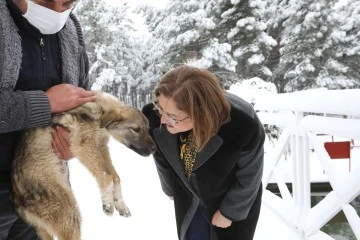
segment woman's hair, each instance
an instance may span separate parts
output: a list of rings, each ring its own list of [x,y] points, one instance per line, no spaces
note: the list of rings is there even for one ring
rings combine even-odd
[[[193,140],[199,151],[203,148],[206,143],[218,132],[222,124],[229,118],[230,112],[230,105],[224,94],[224,92],[220,85],[219,81],[216,76],[207,70],[197,68],[185,65],[182,65],[166,73],[161,79],[159,84],[155,90],[155,96],[157,99],[161,93],[166,97],[170,98],[174,101],[178,109],[187,113],[193,122]]]

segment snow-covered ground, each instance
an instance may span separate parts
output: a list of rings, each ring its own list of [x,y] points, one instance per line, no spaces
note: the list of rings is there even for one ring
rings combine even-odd
[[[138,155],[121,144],[113,140],[109,143],[113,163],[122,181],[123,193],[125,202],[130,209],[133,216],[125,218],[114,212],[114,216],[108,216],[103,213],[99,189],[94,179],[87,170],[77,159],[71,160],[69,164],[71,177],[71,182],[82,216],[82,240],[97,240],[101,239],[112,240],[150,239],[165,240],[169,240],[176,239],[176,227],[172,201],[162,192],[154,162],[152,157],[145,158]]]

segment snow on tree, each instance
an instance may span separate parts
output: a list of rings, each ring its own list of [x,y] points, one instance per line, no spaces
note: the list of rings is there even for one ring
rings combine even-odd
[[[102,27],[106,24],[106,19],[102,18],[106,15],[108,10],[104,1],[90,0],[88,1],[80,1],[77,5],[75,9],[75,13],[78,17],[82,25],[84,38],[90,63],[91,63],[91,70],[90,75],[93,81],[99,73],[99,68],[102,68],[100,63],[103,49],[102,44],[109,41],[110,36],[106,28]],[[95,77],[91,76],[95,74]]]
[[[137,33],[126,5],[118,7],[109,6],[102,0],[88,0],[79,2],[76,11],[82,24],[91,66],[90,78],[95,82],[94,87],[116,94],[123,101],[138,106],[150,100],[154,88],[163,74],[182,63],[208,69],[218,76],[224,88],[228,89],[232,84],[243,79],[260,78],[275,84],[278,92],[292,91],[317,87],[324,87],[332,89],[360,87],[360,75],[358,67],[360,53],[360,19],[359,14],[360,4],[359,0],[347,0],[346,6],[338,3],[342,0],[320,0],[315,2],[308,0],[178,0],[170,1],[166,7],[160,9],[144,5],[136,10],[144,15],[149,34],[141,36]]]
[[[90,76],[94,82],[95,87],[111,93],[117,96],[122,100],[125,101],[128,94],[142,84],[144,72],[143,71],[143,61],[142,57],[143,53],[143,44],[136,34],[136,30],[133,22],[128,15],[128,7],[124,5],[117,7],[111,6],[105,3],[104,0],[90,0],[80,2],[76,9],[76,13],[81,21],[90,62]]]
[[[266,32],[278,43],[273,46],[266,60],[266,65],[272,73],[271,76],[267,77],[266,80],[275,84],[279,93],[283,93],[288,80],[284,78],[284,72],[290,64],[286,65],[286,64],[279,65],[280,61],[280,44],[282,40],[284,28],[283,24],[285,20],[289,17],[286,11],[287,11],[288,0],[268,0],[264,11],[262,17],[266,24],[267,28]]]
[[[221,45],[215,37],[206,48],[202,50],[202,57],[200,58],[190,58],[186,60],[186,64],[194,66],[196,67],[208,69],[214,65],[216,65],[221,68],[230,71],[235,72],[235,68],[237,64],[237,62],[233,60],[232,56],[231,55],[231,45],[227,43],[222,43]]]
[[[219,0],[219,10],[220,16],[218,16],[219,20],[216,33],[221,42],[231,43],[233,56],[237,62],[236,71],[241,79],[254,77],[256,76],[264,79],[272,75],[272,73],[266,65],[266,60],[272,47],[277,45],[277,42],[265,32],[267,27],[263,20],[263,16],[266,4],[266,1],[260,0]]]
[[[160,58],[163,64],[155,60],[150,64],[163,67],[161,71],[166,71],[170,68],[185,62],[198,67],[207,68],[217,74],[223,82],[234,82],[241,78],[245,78],[257,76],[267,76],[271,75],[271,71],[265,66],[265,61],[272,45],[276,45],[276,41],[265,33],[266,26],[261,20],[261,16],[264,5],[262,0],[231,1],[229,0],[213,0],[209,1],[205,0],[189,0],[183,1],[177,0],[171,1],[165,9],[147,11],[147,21],[150,31],[157,40],[157,44],[151,48],[151,57]]]
[[[358,26],[353,25],[349,28],[347,21],[353,18],[354,12],[344,9],[350,9],[349,6],[341,10],[334,8],[336,0],[320,0],[315,2],[308,0],[289,0],[288,8],[286,12],[288,17],[284,23],[283,37],[280,51],[281,55],[279,67],[284,70],[283,77],[289,81],[286,87],[286,91],[291,91],[319,87],[326,87],[331,89],[355,87],[359,83],[358,76],[359,72],[351,66],[355,59],[359,60],[359,56],[357,53],[349,55],[350,49],[355,50],[352,41],[359,44],[359,37],[353,34],[359,29]],[[359,1],[350,1],[354,6]],[[341,15],[349,17],[344,20]],[[347,26],[349,29],[345,30]]]
[[[234,93],[235,93],[245,100],[253,105],[255,105],[256,101],[256,97],[266,95],[273,94],[277,94],[277,90],[276,86],[272,83],[267,82],[264,80],[260,78],[256,77],[252,78],[243,80],[231,85],[229,90],[227,91]]]
[[[213,31],[216,26],[211,17],[210,5],[214,6],[216,1],[201,1],[189,0],[183,1],[178,0],[171,1],[167,7],[163,9],[153,9],[147,12],[147,22],[154,39],[150,41],[157,42],[151,48],[148,63],[148,68],[157,71],[158,74],[162,74],[175,66],[186,63],[198,66],[204,68],[212,68],[225,69],[229,71],[234,71],[237,63],[232,59],[231,52],[231,46],[227,43],[220,43],[217,38],[212,37]]]
[[[317,86],[330,88],[331,89],[360,87],[360,72],[358,67],[360,60],[360,2],[357,0],[350,0],[346,5],[339,8],[334,8],[334,11],[328,16],[327,20],[332,27],[332,29],[323,46],[315,50],[315,55],[328,58],[315,80]]]
[[[100,73],[96,80],[92,86],[92,90],[98,91],[102,90],[103,86],[122,83],[121,82],[121,77],[117,76],[115,70],[110,68],[111,69],[103,69]]]

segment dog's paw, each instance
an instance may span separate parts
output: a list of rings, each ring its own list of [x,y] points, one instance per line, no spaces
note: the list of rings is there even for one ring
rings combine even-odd
[[[113,205],[109,203],[103,202],[103,210],[105,214],[111,216],[109,215],[113,215],[114,210],[114,206]]]
[[[130,213],[129,207],[128,209],[125,205],[125,208],[119,209],[118,210],[119,214],[122,216],[126,217],[130,217],[131,215],[131,211]]]
[[[121,201],[115,201],[115,206],[120,215],[126,217],[130,217],[131,215],[130,209],[128,208],[124,202],[120,200]]]

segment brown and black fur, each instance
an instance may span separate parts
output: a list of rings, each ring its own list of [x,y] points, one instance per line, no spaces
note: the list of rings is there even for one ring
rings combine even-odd
[[[70,187],[67,162],[58,158],[51,145],[52,140],[51,127],[37,128],[24,131],[14,158],[13,164],[12,181],[13,187],[12,200],[16,209],[21,217],[36,228],[39,237],[43,240],[52,240],[55,236],[59,240],[81,240],[81,216],[74,196]],[[106,214],[111,215],[115,209],[123,216],[130,216],[130,212],[122,197],[120,179],[112,164],[108,148],[108,141],[110,136],[128,147],[143,156],[148,156],[154,151],[155,145],[148,132],[148,121],[140,111],[132,107],[126,106],[114,97],[104,93],[98,93],[96,102],[85,104],[79,107],[61,114],[54,115],[52,119],[53,124],[61,125],[70,131],[70,137],[71,151],[96,179],[101,191],[103,210]]]

